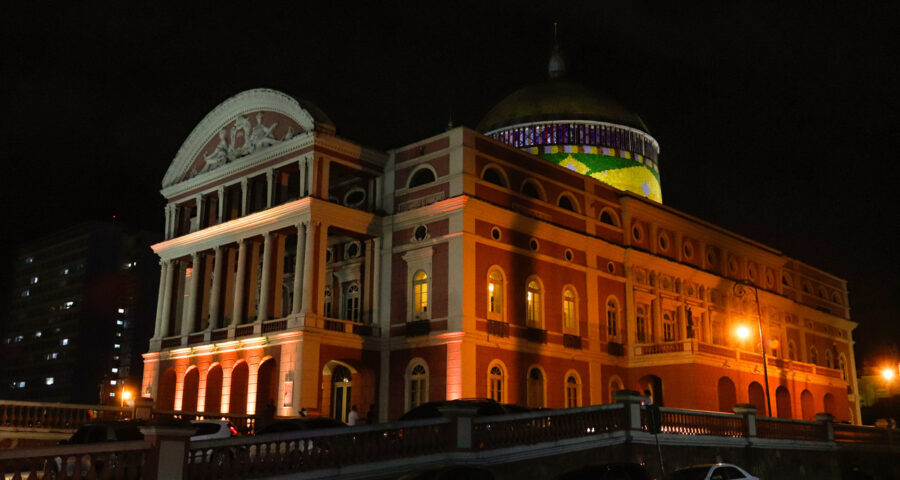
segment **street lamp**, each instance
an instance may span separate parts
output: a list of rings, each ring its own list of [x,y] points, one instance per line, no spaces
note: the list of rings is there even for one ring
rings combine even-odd
[[[766,346],[763,340],[761,321],[760,307],[758,295],[758,289],[755,285],[740,283],[736,281],[733,287],[733,291],[736,297],[741,298],[747,294],[747,287],[753,288],[756,305],[756,314],[760,349],[762,353],[762,358],[765,386],[765,390],[768,416],[772,418],[772,413],[769,384],[767,368]],[[749,328],[743,326],[738,328],[738,335],[742,338],[747,338],[750,334]]]

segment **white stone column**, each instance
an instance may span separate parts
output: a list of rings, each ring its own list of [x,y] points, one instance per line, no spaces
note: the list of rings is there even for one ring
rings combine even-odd
[[[172,319],[171,318],[172,293],[175,271],[178,270],[178,264],[174,261],[167,261],[168,266],[166,270],[165,287],[164,286],[162,312],[160,322],[160,337],[164,337],[168,335],[169,331],[169,325]]]
[[[314,156],[310,155],[307,160],[307,172],[308,176],[307,189],[307,196],[313,196],[315,193],[315,165]]]
[[[184,319],[181,326],[181,334],[186,335],[192,332],[195,326],[199,292],[200,262],[200,254],[195,252],[192,256],[192,270],[189,287],[189,296],[187,304],[187,311],[183,317]]]
[[[306,238],[306,223],[301,223],[297,228],[297,236],[295,260],[294,271],[293,287],[292,314],[300,314],[302,297],[302,289],[304,274]]]
[[[305,246],[305,255],[302,285],[302,305],[301,312],[306,313],[310,312],[312,308],[312,304],[314,300],[314,296],[312,290],[312,283],[314,252],[315,241],[317,236],[319,227],[318,222],[311,221],[307,223],[307,232]]]
[[[202,194],[197,194],[195,197],[196,210],[197,214],[197,222],[196,226],[198,231],[203,228],[203,198]]]
[[[248,187],[249,183],[246,177],[241,180],[242,200],[241,212],[241,216],[246,216],[247,214],[248,191]]]
[[[164,239],[171,239],[171,231],[170,226],[172,221],[171,217],[172,215],[171,211],[170,204],[166,204],[164,208],[165,221],[164,230]]]
[[[215,247],[215,252],[212,283],[212,289],[210,297],[209,314],[209,330],[214,330],[219,328],[219,322],[221,302],[221,282],[224,270],[223,259],[223,247]]]
[[[169,262],[167,261],[160,260],[160,275],[157,300],[157,305],[154,330],[153,338],[160,338],[162,335],[162,316],[166,284],[168,266]]]
[[[272,168],[268,168],[266,172],[267,192],[266,208],[271,208],[273,204],[273,190],[274,172]]]
[[[298,163],[299,179],[299,185],[298,198],[302,198],[306,196],[307,180],[306,175],[307,177],[306,158],[302,156]]]
[[[219,224],[223,223],[224,215],[225,197],[224,193],[225,189],[224,186],[219,186],[217,193],[218,198],[217,209],[217,219]]]
[[[246,272],[246,243],[243,239],[238,241],[239,246],[238,255],[238,266],[235,278],[235,284],[232,320],[232,325],[238,325],[242,323],[243,319],[243,305],[244,287]]]
[[[257,316],[257,321],[263,321],[268,320],[268,310],[270,298],[269,291],[270,287],[272,247],[272,238],[273,234],[267,231],[264,235],[264,244],[260,294],[259,304]]]
[[[372,290],[373,284],[373,250],[373,239],[366,239],[364,243],[365,247],[365,274],[363,278],[363,285],[360,293],[362,296],[362,310],[364,314],[360,316],[360,322],[368,324],[372,324],[373,316],[373,312],[371,307],[374,290]]]

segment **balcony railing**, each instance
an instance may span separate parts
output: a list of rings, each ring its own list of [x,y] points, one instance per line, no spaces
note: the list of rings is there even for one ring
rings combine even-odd
[[[568,334],[563,334],[563,346],[567,348],[574,349],[578,349],[578,350],[582,349],[582,340],[580,336]]]
[[[607,347],[607,353],[614,356],[620,356],[620,357],[625,355],[625,348],[622,343],[614,342],[608,342]]]
[[[816,422],[807,422],[792,420],[772,418],[757,418],[756,422],[757,436],[761,437],[782,439],[822,441],[826,440],[826,432],[823,424]]]
[[[171,337],[162,339],[160,345],[162,349],[178,347],[182,346],[182,337],[178,336],[179,337]]]
[[[506,338],[510,336],[510,328],[508,323],[500,321],[492,320],[487,320],[487,331],[488,335]]]
[[[536,343],[547,344],[547,331],[543,329],[532,327],[528,327],[524,330],[523,337],[527,340]]]
[[[132,409],[112,406],[68,404],[2,400],[0,404],[0,427],[20,429],[39,429],[62,430],[75,429],[86,423],[98,419],[111,420],[127,418]]]
[[[409,322],[406,325],[405,336],[410,337],[421,336],[430,334],[431,328],[431,324],[430,320],[419,320],[415,321]]]
[[[687,351],[691,351],[691,344],[690,340],[685,342],[676,342],[656,344],[646,345],[640,345],[635,347],[635,354],[639,356],[642,355],[649,355],[671,353],[675,353]],[[688,344],[686,349],[685,343]]]
[[[69,445],[31,449],[0,451],[0,475],[7,479],[65,478],[70,479],[140,479],[145,477],[144,473],[151,446],[146,441],[139,440],[126,442],[108,442],[80,445]]]
[[[472,426],[472,448],[483,450],[523,445],[602,434],[626,429],[627,419],[625,410],[621,404],[611,404],[573,409],[559,410],[548,412],[533,412],[476,418]]]

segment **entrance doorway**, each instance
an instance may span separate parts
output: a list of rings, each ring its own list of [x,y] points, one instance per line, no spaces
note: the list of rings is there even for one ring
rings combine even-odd
[[[331,414],[332,418],[345,422],[351,406],[352,378],[350,370],[342,365],[335,367],[332,373],[332,383]]]

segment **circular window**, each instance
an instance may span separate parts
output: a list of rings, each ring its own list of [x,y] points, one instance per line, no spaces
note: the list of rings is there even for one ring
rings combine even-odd
[[[573,259],[573,254],[572,250],[568,249],[566,249],[565,254],[565,259],[568,261],[572,261]]]
[[[537,240],[537,239],[532,238],[529,242],[529,246],[532,251],[537,251],[539,248],[539,244]]]
[[[663,251],[667,251],[669,246],[669,242],[668,237],[666,234],[660,234],[658,241],[659,246]]]
[[[414,236],[415,240],[420,241],[421,241],[427,238],[427,228],[425,225],[421,225],[417,227],[416,227],[414,231]]]
[[[713,249],[707,249],[706,254],[707,262],[710,266],[714,266],[713,267],[717,265],[717,261],[718,259],[716,253]]]
[[[499,228],[495,227],[493,227],[491,231],[491,237],[495,240],[499,240],[501,237],[501,233]]]
[[[348,245],[346,250],[348,259],[349,258],[354,258],[358,256],[359,256],[360,251],[360,247],[358,243],[357,242],[353,242]]]
[[[607,265],[607,271],[612,274],[613,273],[615,273],[616,269],[615,265],[611,260]]]
[[[692,259],[693,257],[693,247],[691,243],[686,241],[683,245],[683,251],[684,257],[688,259]]]
[[[643,232],[639,225],[635,225],[632,230],[632,234],[633,238],[637,241],[641,241],[642,240]]]
[[[345,195],[344,200],[344,205],[351,207],[355,207],[361,205],[365,201],[366,197],[366,192],[361,188],[356,188],[351,190]]]

